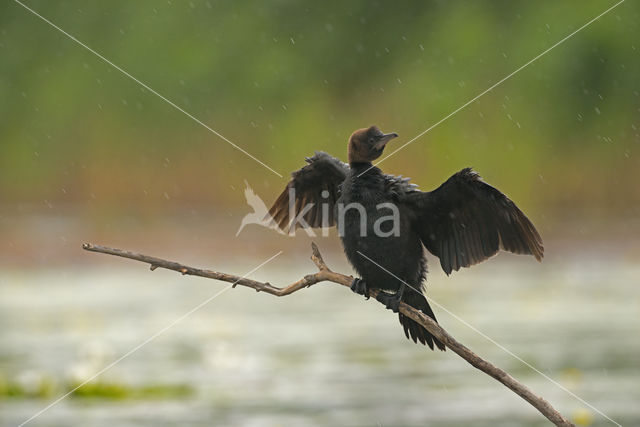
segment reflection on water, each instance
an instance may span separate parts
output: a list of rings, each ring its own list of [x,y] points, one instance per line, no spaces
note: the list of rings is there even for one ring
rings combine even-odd
[[[451,352],[431,352],[406,340],[394,315],[334,284],[323,284],[282,299],[239,288],[228,291],[121,362],[78,395],[70,397],[43,414],[31,425],[267,425],[492,425],[547,425],[544,419],[525,402],[491,378],[475,370]],[[640,423],[639,318],[638,282],[640,269],[633,265],[596,261],[539,266],[510,256],[446,278],[438,272],[431,274],[428,295],[624,425]],[[124,260],[120,270],[0,271],[0,425],[18,425],[68,389],[123,354],[226,285],[158,270],[154,273]],[[609,425],[602,417],[442,311],[435,309],[441,323],[458,339],[518,378],[578,422]],[[287,283],[312,270],[311,263],[280,271],[268,266],[252,276]],[[250,260],[223,267],[230,272],[244,272],[261,261]]]

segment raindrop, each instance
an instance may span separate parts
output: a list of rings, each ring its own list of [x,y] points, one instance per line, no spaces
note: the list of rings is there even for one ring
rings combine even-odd
[[[295,42],[293,38],[291,36],[290,40],[293,46],[294,44],[295,46]]]
[[[419,44],[419,46],[420,50],[424,51],[425,50],[423,45],[421,44]]]
[[[597,107],[595,107],[595,111],[599,116],[601,113],[601,112],[599,108]]]

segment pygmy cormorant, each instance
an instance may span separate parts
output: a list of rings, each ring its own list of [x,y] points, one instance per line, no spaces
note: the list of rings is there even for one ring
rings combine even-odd
[[[447,274],[490,258],[501,249],[519,254],[531,254],[539,261],[543,258],[542,240],[534,226],[519,208],[500,191],[482,181],[479,175],[468,167],[455,174],[434,191],[422,192],[406,178],[385,174],[371,163],[382,155],[387,142],[397,137],[396,133],[383,134],[376,125],[353,132],[348,143],[348,165],[324,152],[316,152],[314,156],[306,159],[308,165],[292,173],[292,179],[270,209],[269,214],[281,229],[289,232],[295,227],[324,227],[337,225],[347,257],[362,279],[354,279],[352,290],[367,297],[369,288],[381,290],[377,298],[396,313],[401,300],[437,320],[423,293],[427,266],[423,247],[439,258],[442,269]],[[444,350],[444,345],[421,326],[400,313],[400,320],[408,339]]]

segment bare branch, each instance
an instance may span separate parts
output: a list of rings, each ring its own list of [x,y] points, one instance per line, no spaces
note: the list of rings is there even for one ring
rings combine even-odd
[[[316,245],[312,243],[312,259],[319,271],[313,274],[306,275],[302,279],[282,288],[274,286],[267,282],[261,282],[235,275],[187,266],[179,263],[128,251],[85,243],[82,248],[89,251],[118,256],[150,264],[151,270],[162,268],[176,271],[184,275],[193,275],[227,282],[252,288],[259,292],[263,292],[277,296],[285,296],[320,282],[327,281],[349,287],[354,277],[334,272],[327,267]],[[399,307],[400,312],[420,324],[449,348],[473,366],[494,378],[527,401],[548,419],[557,426],[575,426],[569,420],[564,417],[547,401],[533,392],[506,372],[480,357],[456,340],[437,323],[420,311],[402,302]],[[378,292],[371,289],[370,294],[374,300]]]

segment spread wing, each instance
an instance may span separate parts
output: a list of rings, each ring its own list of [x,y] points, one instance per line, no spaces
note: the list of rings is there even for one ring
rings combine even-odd
[[[412,206],[417,216],[417,226],[422,242],[429,251],[440,258],[441,266],[446,273],[476,264],[494,255],[501,249],[518,254],[531,254],[540,262],[544,251],[541,237],[533,225],[520,209],[500,191],[482,181],[479,175],[467,167],[451,177],[437,189],[431,192],[414,192],[406,196],[407,200]]]
[[[339,195],[339,187],[345,179],[350,167],[345,163],[323,152],[316,152],[314,156],[305,159],[308,165],[292,173],[292,178],[268,212],[281,230],[289,232],[295,227],[300,227],[304,225],[297,221],[292,225],[293,220],[302,214],[301,218],[311,227],[326,227],[336,225],[334,208]],[[294,217],[290,219],[290,193],[295,199],[292,204]]]

